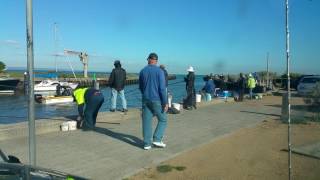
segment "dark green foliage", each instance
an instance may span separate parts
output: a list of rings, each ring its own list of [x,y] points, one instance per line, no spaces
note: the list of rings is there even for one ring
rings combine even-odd
[[[172,171],[173,167],[169,165],[161,165],[157,167],[157,171],[161,173],[166,173]]]
[[[182,171],[186,169],[186,167],[182,166],[177,166],[174,168],[178,171]]]
[[[174,169],[176,169],[178,171],[183,171],[187,168],[183,166],[177,166],[165,165],[161,165],[157,167],[157,171],[161,173],[165,173],[170,172]]]
[[[0,62],[0,72],[3,72],[4,71],[6,67],[5,62],[4,64],[1,60]]]

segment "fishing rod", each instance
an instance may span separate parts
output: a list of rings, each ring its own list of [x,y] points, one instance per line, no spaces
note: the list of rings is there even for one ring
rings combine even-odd
[[[169,83],[168,86],[170,85],[170,86],[181,83],[184,83],[186,81],[177,81],[179,82]]]
[[[132,89],[128,91],[124,92],[127,94],[129,94],[137,90],[139,90],[139,88],[135,88],[133,89]]]
[[[169,83],[168,86],[170,86],[181,83],[186,82],[184,81],[177,81],[179,82]],[[139,88],[135,88],[135,89],[130,90],[125,93],[128,94],[129,94],[137,90],[139,90]],[[137,92],[136,91],[136,93],[137,93]]]

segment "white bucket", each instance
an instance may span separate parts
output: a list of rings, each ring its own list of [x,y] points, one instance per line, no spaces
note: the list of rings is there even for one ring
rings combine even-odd
[[[75,121],[68,121],[68,126],[69,130],[76,130],[77,128],[77,122]]]
[[[172,103],[173,107],[178,110],[180,111],[181,105],[178,103]]]
[[[171,107],[172,103],[171,105],[172,101],[172,96],[168,96],[168,107],[171,108]]]
[[[69,123],[67,122],[63,122],[60,126],[61,131],[68,131],[69,129]]]
[[[201,102],[201,94],[196,94],[196,101],[197,103]]]

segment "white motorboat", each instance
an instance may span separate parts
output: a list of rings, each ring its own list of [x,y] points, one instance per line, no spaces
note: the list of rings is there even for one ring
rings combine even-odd
[[[72,96],[43,96],[45,97],[40,96],[36,96],[36,102],[44,104],[60,104],[73,103],[74,100]]]
[[[58,85],[72,88],[73,89],[74,89],[79,85],[76,83],[64,82],[55,80],[51,80],[47,79],[49,80],[44,80],[34,86],[34,91],[38,92],[42,92],[57,91],[57,87]]]

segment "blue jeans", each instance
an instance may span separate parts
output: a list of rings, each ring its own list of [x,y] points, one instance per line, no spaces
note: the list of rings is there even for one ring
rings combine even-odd
[[[86,105],[85,103],[84,118],[83,127],[86,128],[91,128],[95,127],[97,117],[99,110],[101,107],[104,101],[104,98],[102,94],[98,91],[94,89],[88,89],[85,95],[85,99]]]
[[[161,103],[157,101],[152,101],[144,99],[142,101],[142,125],[143,133],[144,145],[149,147],[152,143],[151,138],[152,140],[152,120],[153,116],[156,116],[158,120],[158,123],[154,132],[153,137],[153,141],[156,142],[161,142],[167,125],[167,116],[165,112],[163,112],[163,109]]]
[[[122,90],[118,92],[116,89],[112,88],[111,93],[111,109],[116,109],[116,106],[117,102],[116,104],[117,98],[118,93],[120,97],[122,101],[122,103],[123,109],[127,109],[127,104],[124,93],[124,90]]]
[[[253,96],[253,89],[251,88],[249,88],[249,92],[250,98],[251,100]]]

